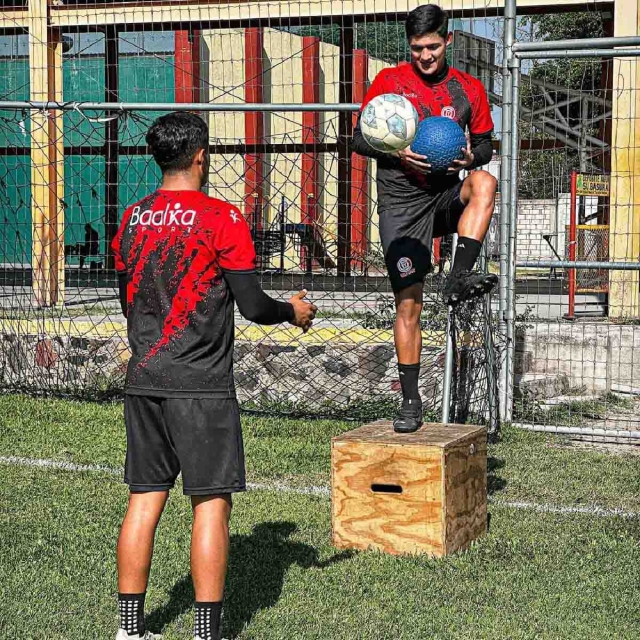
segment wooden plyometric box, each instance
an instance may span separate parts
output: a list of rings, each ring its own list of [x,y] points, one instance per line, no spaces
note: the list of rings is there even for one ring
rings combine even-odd
[[[465,549],[477,538],[486,532],[487,524],[486,454],[487,448],[486,427],[448,424],[426,424],[414,434],[396,434],[391,422],[383,421],[364,426],[332,439],[332,539],[337,548],[375,549],[394,554],[409,554],[424,553],[441,556]]]

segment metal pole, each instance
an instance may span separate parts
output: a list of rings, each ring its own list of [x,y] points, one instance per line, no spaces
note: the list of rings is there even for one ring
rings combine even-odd
[[[454,348],[453,339],[454,319],[453,306],[448,305],[447,320],[446,346],[444,368],[441,422],[445,424],[449,423],[450,416],[451,394],[451,389],[453,368]],[[450,263],[453,267],[457,245],[458,234],[453,234],[452,240],[451,261]]]
[[[577,254],[576,250],[577,236],[577,227],[576,223],[577,207],[577,174],[574,170],[571,174],[571,188],[569,230],[568,256],[570,261],[575,261]],[[567,319],[574,319],[575,315],[576,277],[576,270],[572,268],[569,272],[568,293],[568,314],[564,317]]]
[[[493,340],[492,323],[492,314],[491,299],[489,295],[485,295],[483,300],[485,345],[485,367],[487,382],[487,392],[488,408],[487,415],[489,426],[489,433],[493,435],[497,435],[499,428],[499,401],[498,382],[496,378],[496,374],[495,345]],[[481,255],[481,263],[480,267],[482,271],[487,272],[488,268],[488,261],[486,240],[483,244]]]
[[[640,46],[640,36],[631,36],[629,37],[618,37],[575,39],[539,42],[523,42],[515,43],[513,47],[513,52],[545,51],[591,49],[621,46]]]
[[[506,335],[508,341],[510,331],[507,320],[509,269],[509,207],[511,183],[509,174],[510,170],[511,135],[512,81],[509,65],[516,34],[516,0],[505,0],[504,45],[502,71],[503,86],[502,91],[501,171],[500,180],[500,214],[499,227],[500,243],[499,258],[500,268],[499,291],[499,329],[502,335]],[[504,420],[507,416],[508,350],[504,355],[500,373],[499,383],[500,391],[500,414]]]
[[[337,196],[337,276],[349,276],[351,272],[351,259],[352,255],[351,238],[351,222],[352,218],[351,197],[351,153],[349,145],[353,132],[353,119],[349,113],[341,112],[338,117],[338,146],[337,171],[338,175]],[[351,103],[353,94],[353,56],[355,32],[353,18],[344,17],[341,22],[339,49],[340,54],[339,85],[339,101],[345,103]]]
[[[512,74],[511,146],[510,163],[510,180],[511,184],[509,210],[509,276],[506,320],[507,324],[506,373],[507,378],[504,419],[509,422],[512,420],[514,375],[515,331],[515,291],[516,269],[516,244],[517,222],[518,185],[519,138],[518,134],[519,114],[520,61],[513,57],[510,63]]]
[[[571,50],[571,49],[552,51],[540,50],[536,51],[518,52],[513,55],[521,59],[545,59],[568,58],[572,59],[585,58],[615,58],[636,57],[640,57],[640,49],[596,49],[578,50]]]
[[[104,125],[105,129],[105,201],[104,214],[106,257],[106,268],[111,270],[115,268],[115,259],[111,246],[118,229],[119,145],[119,123],[117,117],[108,117],[114,115],[113,112],[107,112]],[[109,102],[116,103],[118,99],[119,73],[119,39],[117,27],[109,26],[105,30],[105,97]]]
[[[548,269],[554,268],[573,269],[588,269],[631,271],[640,271],[640,262],[611,262],[589,261],[539,260],[523,260],[516,263],[516,267]]]
[[[514,423],[514,426],[523,429],[532,431],[556,434],[563,434],[577,436],[585,436],[611,438],[628,440],[632,441],[637,445],[640,441],[640,431],[632,431],[612,429],[571,427],[548,425],[539,425],[528,423]]]
[[[313,111],[324,112],[351,112],[359,110],[360,105],[355,103],[210,103],[161,103],[109,102],[68,102],[46,101],[0,101],[0,109],[6,109],[17,110],[22,109],[39,111],[43,110],[88,111],[185,111],[208,112],[227,112],[231,111],[240,112],[248,111],[303,112]]]

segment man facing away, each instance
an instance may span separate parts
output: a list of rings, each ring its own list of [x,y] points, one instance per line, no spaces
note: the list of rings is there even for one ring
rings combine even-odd
[[[381,71],[374,80],[365,97],[362,108],[376,96],[387,93],[403,95],[415,106],[421,118],[440,116],[452,118],[468,131],[469,141],[462,160],[455,161],[444,176],[431,175],[426,157],[412,152],[409,148],[388,155],[374,150],[364,139],[358,122],[354,131],[352,148],[357,154],[377,159],[378,208],[380,219],[380,234],[396,304],[394,333],[403,399],[402,407],[394,422],[396,432],[414,432],[422,425],[422,406],[418,388],[421,348],[420,316],[422,311],[424,278],[431,268],[431,246],[433,238],[458,233],[459,237],[454,263],[444,286],[445,303],[453,305],[489,291],[497,282],[496,276],[472,272],[493,214],[497,182],[487,171],[473,171],[461,182],[458,172],[479,167],[491,161],[493,124],[486,92],[479,80],[449,67],[446,60],[446,49],[452,41],[447,14],[438,5],[422,5],[410,12],[406,21],[406,30],[412,61]]]
[[[170,113],[155,121],[145,139],[163,175],[160,189],[126,210],[113,244],[120,287],[120,301],[126,318],[132,355],[127,372],[125,406],[127,441],[125,480],[131,492],[117,547],[117,557],[120,625],[116,640],[154,638],[145,628],[144,605],[156,529],[169,492],[181,470],[185,494],[191,497],[193,516],[191,548],[191,571],[196,597],[194,639],[219,640],[222,601],[229,548],[229,521],[232,493],[246,489],[243,444],[232,370],[235,300],[243,317],[263,325],[287,322],[308,331],[317,308],[303,299],[306,292],[301,292],[286,303],[273,300],[260,289],[255,269],[255,252],[247,224],[239,209],[226,202],[208,197],[201,190],[207,180],[209,135],[205,121],[191,113]]]

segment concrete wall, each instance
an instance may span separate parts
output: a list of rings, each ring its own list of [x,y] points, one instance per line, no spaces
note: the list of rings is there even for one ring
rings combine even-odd
[[[556,251],[563,258],[565,254],[566,234],[566,228],[570,221],[570,194],[559,194],[557,200],[523,200],[519,201],[518,216],[517,259],[555,259],[553,252],[542,236],[550,233],[552,243]],[[586,198],[586,217],[596,213],[598,204],[598,198]],[[595,224],[595,220],[591,221]]]
[[[519,332],[516,348],[517,374],[563,374],[567,376],[570,387],[592,393],[612,391],[631,391],[640,392],[640,327],[616,325],[603,322],[602,324],[558,323],[532,323]]]

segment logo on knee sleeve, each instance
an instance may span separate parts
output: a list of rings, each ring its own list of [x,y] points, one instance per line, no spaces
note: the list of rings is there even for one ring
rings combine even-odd
[[[413,264],[410,258],[403,257],[398,260],[397,267],[401,277],[406,277],[416,272],[414,268],[413,269]]]

